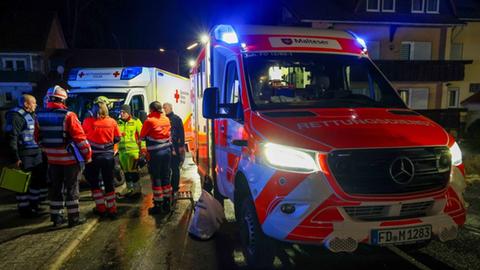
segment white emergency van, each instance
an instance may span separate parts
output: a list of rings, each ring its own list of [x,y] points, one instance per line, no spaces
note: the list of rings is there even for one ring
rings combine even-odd
[[[462,195],[465,185],[461,150],[453,138],[435,122],[409,109],[386,78],[369,58],[365,42],[350,32],[304,28],[282,27],[218,25],[214,27],[190,74],[194,96],[194,157],[204,182],[213,182],[217,193],[230,199],[234,205],[245,257],[250,267],[270,267],[274,257],[276,240],[293,243],[323,245],[333,252],[353,252],[360,244],[421,246],[436,238],[443,242],[455,239],[467,216]]]
[[[186,141],[190,136],[191,107],[190,94],[190,84],[188,79],[172,73],[157,68],[143,67],[116,67],[112,68],[73,68],[69,74],[68,83],[72,88],[69,93],[68,105],[69,109],[77,113],[82,122],[91,107],[94,98],[100,96],[105,96],[112,102],[110,110],[111,117],[119,118],[120,109],[121,105],[128,104],[131,106],[133,115],[143,121],[146,117],[149,104],[154,101],[158,101],[162,103],[171,103],[175,114],[179,115],[183,119],[186,136]]]

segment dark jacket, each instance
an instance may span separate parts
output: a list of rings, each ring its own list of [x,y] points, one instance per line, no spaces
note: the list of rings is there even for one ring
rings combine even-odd
[[[172,143],[174,148],[177,153],[179,153],[179,147],[184,146],[185,142],[185,137],[183,123],[182,119],[177,115],[172,112],[166,115],[169,119],[171,124],[171,133]]]
[[[26,122],[23,116],[18,113],[13,112],[9,112],[6,117],[7,123],[11,124],[11,128],[6,132],[6,135],[8,143],[8,154],[9,160],[12,164],[16,162],[21,159],[25,167],[35,166],[38,164],[28,164],[31,163],[35,163],[42,162],[41,156],[41,152],[40,148],[24,149],[20,147],[21,133],[26,127]],[[31,117],[35,119],[35,113],[30,113]]]

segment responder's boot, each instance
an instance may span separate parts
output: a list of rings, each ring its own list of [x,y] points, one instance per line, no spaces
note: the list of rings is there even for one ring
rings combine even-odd
[[[69,217],[68,221],[68,225],[70,228],[73,227],[83,224],[86,222],[86,218],[78,216],[74,216],[76,217]]]
[[[53,222],[53,226],[56,227],[60,226],[67,222],[67,221],[63,215],[59,214],[52,214],[51,217],[51,221]]]
[[[133,183],[130,181],[126,181],[126,187],[120,194],[121,196],[126,197],[130,197],[132,195],[133,187]]]
[[[162,211],[161,202],[154,202],[154,206],[153,207],[148,209],[148,211],[150,215],[155,215],[160,214],[164,211]]]

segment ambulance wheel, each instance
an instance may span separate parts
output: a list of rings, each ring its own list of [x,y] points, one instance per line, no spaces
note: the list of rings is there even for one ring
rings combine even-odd
[[[261,228],[261,226],[258,220],[257,215],[253,201],[249,195],[243,197],[243,200],[241,206],[239,218],[240,235],[244,256],[249,267],[261,269],[264,268],[271,268],[272,266],[276,250],[275,241],[264,234]]]

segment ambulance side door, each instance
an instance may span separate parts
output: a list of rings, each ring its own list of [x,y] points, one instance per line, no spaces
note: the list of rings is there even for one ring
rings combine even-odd
[[[233,199],[234,181],[235,175],[241,155],[242,148],[233,144],[233,141],[241,138],[243,130],[243,116],[236,119],[224,118],[216,120],[216,136],[219,136],[216,147],[217,175],[217,182],[219,191],[224,195]],[[235,56],[226,61],[224,80],[221,90],[220,97],[220,103],[225,107],[219,110],[230,110],[235,107],[241,107],[240,100],[240,82],[238,70],[239,70]]]

